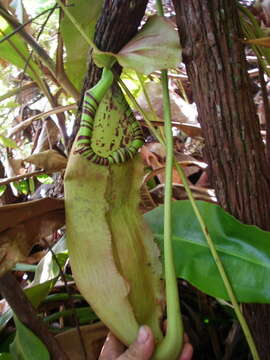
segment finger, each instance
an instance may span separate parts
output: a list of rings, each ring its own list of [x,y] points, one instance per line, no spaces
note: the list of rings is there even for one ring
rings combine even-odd
[[[137,339],[117,360],[149,360],[154,350],[154,338],[152,333],[149,327],[147,326],[144,326],[140,327]]]
[[[179,360],[191,360],[193,355],[193,348],[191,344],[189,343],[185,343],[181,354]]]
[[[125,346],[111,333],[109,333],[103,346],[100,355],[99,360],[114,360],[118,357],[124,352],[125,348]]]

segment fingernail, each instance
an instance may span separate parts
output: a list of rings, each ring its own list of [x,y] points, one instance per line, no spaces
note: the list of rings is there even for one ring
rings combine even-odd
[[[149,332],[147,328],[148,327],[142,326],[141,326],[139,330],[138,337],[137,339],[138,343],[143,344],[145,344],[147,341],[149,337]]]

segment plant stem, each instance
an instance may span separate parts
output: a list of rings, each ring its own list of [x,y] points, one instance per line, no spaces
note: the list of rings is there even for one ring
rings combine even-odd
[[[27,83],[26,84],[19,87],[13,89],[2,95],[0,95],[0,102],[1,102],[21,92],[26,89],[37,86],[35,85],[37,84],[33,81]]]
[[[227,276],[221,260],[215,248],[215,246],[211,237],[207,230],[207,228],[197,206],[187,181],[182,167],[175,163],[176,169],[181,179],[186,192],[191,203],[194,211],[199,222],[203,233],[205,237],[209,248],[220,273],[223,282],[235,312],[238,320],[243,330],[247,342],[254,359],[259,360],[259,356],[255,344],[248,326],[246,321],[241,311],[238,303],[233,291],[233,289]],[[153,133],[160,142],[161,144],[165,145],[163,140],[156,131],[151,123],[151,121],[137,102],[125,85],[121,79],[118,80],[120,84],[131,101],[136,109],[141,113]],[[164,249],[165,247],[165,238],[164,240]]]
[[[12,177],[8,178],[0,179],[0,186],[6,185],[10,183],[24,179],[30,178],[34,176],[40,175],[45,173],[45,171],[43,170],[38,170],[33,172],[20,175],[19,175]]]
[[[186,192],[188,196],[190,202],[201,227],[203,233],[206,239],[209,249],[218,268],[219,272],[224,284],[238,320],[242,328],[243,332],[245,336],[254,360],[260,360],[254,341],[247,323],[241,311],[240,307],[238,303],[231,284],[221,260],[219,256],[213,241],[208,231],[205,223],[203,219],[197,206],[192,193],[189,187],[186,177],[182,168],[176,162],[175,164],[176,168],[180,176]]]
[[[167,317],[168,322],[166,334],[162,342],[157,348],[156,353],[157,357],[175,359],[178,357],[182,347],[183,341],[183,325],[180,308],[180,304],[178,292],[177,279],[174,264],[172,244],[171,220],[172,184],[172,172],[174,159],[173,150],[173,138],[171,120],[171,116],[170,99],[169,95],[167,70],[162,70],[161,75],[161,80],[163,92],[163,114],[165,125],[166,151],[165,180],[164,218],[164,264],[166,287]],[[159,16],[164,16],[161,0],[155,0]]]
[[[164,217],[164,262],[166,286],[167,316],[168,321],[166,334],[164,339],[157,351],[161,350],[161,347],[174,349],[175,354],[179,353],[182,347],[183,339],[183,326],[180,308],[176,274],[174,265],[172,244],[171,221],[172,182],[172,171],[174,159],[173,154],[173,139],[171,121],[171,114],[168,84],[167,71],[163,70],[161,78],[163,90],[163,114],[165,125],[166,149],[165,181]]]

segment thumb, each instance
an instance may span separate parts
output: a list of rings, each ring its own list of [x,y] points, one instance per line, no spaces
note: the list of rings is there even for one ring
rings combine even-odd
[[[141,326],[139,330],[138,335],[136,341],[132,344],[130,346],[118,359],[119,360],[149,360],[154,350],[154,338],[150,328],[147,326]]]

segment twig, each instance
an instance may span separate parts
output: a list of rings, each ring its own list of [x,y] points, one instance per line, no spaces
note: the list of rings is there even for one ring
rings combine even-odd
[[[22,91],[32,87],[37,86],[35,82],[33,81],[31,81],[19,87],[13,89],[2,95],[0,95],[0,102],[1,102],[17,94],[18,93],[22,92]]]
[[[27,33],[23,27],[18,30],[18,33],[28,44],[33,50],[37,56],[41,61],[50,71],[55,78],[57,78],[56,66],[52,58],[48,54],[37,42],[28,32]],[[75,100],[78,100],[80,96],[79,93],[67,77],[62,79],[62,83],[60,84],[67,93],[74,97]],[[11,15],[9,14],[0,2],[0,13],[4,18],[12,27],[16,29],[20,27],[21,24]]]
[[[37,170],[39,171],[30,172],[32,173],[27,173],[25,174],[12,177],[3,179],[1,180],[0,178],[0,186],[9,184],[10,183],[24,179],[30,178],[34,176],[43,174],[46,172],[43,170]]]
[[[54,75],[55,73],[55,66],[54,62],[50,56],[47,53],[35,40],[30,34],[26,32],[24,28],[22,28],[18,30],[18,32],[23,38],[34,50],[36,54],[40,59],[48,68]],[[4,18],[13,28],[17,29],[19,28],[21,24],[11,15],[7,12],[5,8],[0,4],[0,13]]]
[[[76,103],[72,104],[64,106],[59,106],[54,108],[50,110],[33,116],[23,121],[19,124],[8,131],[8,135],[6,136],[10,137],[19,131],[20,131],[31,125],[32,122],[43,118],[46,118],[51,115],[60,113],[66,111],[77,109],[77,105],[75,104]]]
[[[0,44],[9,38],[14,35],[26,26],[44,14],[50,11],[54,11],[57,7],[58,9],[58,5],[55,5],[55,6],[49,9],[47,9],[42,12],[38,15],[33,18],[30,19],[26,22],[22,24],[21,24],[12,31],[12,32],[5,36],[0,40]]]
[[[27,297],[14,276],[11,272],[8,272],[0,278],[0,291],[2,295],[7,301],[19,320],[23,323],[32,331],[37,335],[47,348],[52,357],[53,360],[70,360],[54,337],[49,331],[47,327],[37,316],[35,309]]]
[[[206,166],[205,167],[205,163],[197,161],[181,161],[177,163],[183,167],[196,166],[200,168],[201,169],[205,170]],[[148,181],[157,175],[165,171],[165,166],[162,166],[152,171],[144,177],[143,182],[143,184],[147,183]],[[199,187],[194,186],[195,189],[199,188]],[[200,188],[201,189],[207,190],[204,188]]]
[[[42,25],[40,30],[36,38],[36,41],[38,41],[44,29],[44,28],[49,20],[54,11],[58,6],[56,5],[50,9],[49,13],[46,18],[43,24]],[[30,53],[24,66],[23,72],[23,76],[26,71],[30,61],[32,59],[33,53],[33,48]]]

